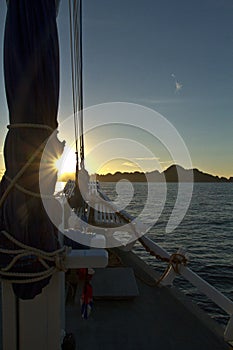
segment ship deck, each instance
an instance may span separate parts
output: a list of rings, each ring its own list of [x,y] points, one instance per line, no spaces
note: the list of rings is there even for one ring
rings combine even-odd
[[[66,307],[66,324],[68,332],[73,332],[77,345],[77,349],[113,350],[118,349],[136,350],[143,349],[150,347],[154,349],[176,350],[189,349],[218,350],[230,349],[229,345],[224,342],[223,337],[223,329],[191,302],[186,300],[185,296],[179,292],[174,288],[156,286],[152,286],[156,272],[131,252],[122,252],[116,250],[124,264],[133,268],[136,281],[138,287],[139,295],[132,298],[118,298],[113,294],[112,298],[108,296],[94,301],[94,308],[88,320],[82,320],[80,313],[80,305],[72,299],[68,300]],[[126,279],[125,281],[121,281],[127,289],[127,284],[130,281]]]

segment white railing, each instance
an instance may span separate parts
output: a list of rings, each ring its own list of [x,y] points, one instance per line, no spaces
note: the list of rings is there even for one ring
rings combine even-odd
[[[198,275],[189,268],[181,264],[179,268],[179,274],[181,275],[193,285],[201,292],[204,294],[217,305],[225,311],[230,317],[224,333],[224,339],[229,342],[233,341],[233,302],[225,296],[214,287],[204,280]],[[158,245],[148,237],[144,236],[140,238],[144,241],[143,242],[151,251],[160,256],[165,258],[170,259],[170,254],[164,249]],[[172,266],[168,270],[161,283],[164,285],[172,285],[174,280],[177,275]],[[93,181],[89,183],[89,194],[96,194],[99,192],[106,201],[109,201],[109,199],[100,189],[98,182]],[[128,219],[133,220],[134,218],[126,212],[122,211],[120,212]],[[178,253],[183,254],[182,250],[179,250]]]
[[[99,182],[95,181],[90,181],[88,185],[89,190],[89,194],[97,194],[99,189]]]
[[[193,285],[201,292],[204,294],[227,313],[230,317],[229,321],[225,329],[224,336],[225,341],[233,341],[233,302],[225,296],[214,287],[204,280],[198,275],[186,266],[180,264],[179,273],[181,275]],[[166,258],[170,258],[169,254],[166,250],[162,248],[150,239],[147,236],[142,237],[143,242],[150,250],[156,254]],[[164,285],[172,285],[173,281],[177,275],[177,274],[171,266],[167,272],[161,283]],[[182,253],[181,249],[177,253]]]

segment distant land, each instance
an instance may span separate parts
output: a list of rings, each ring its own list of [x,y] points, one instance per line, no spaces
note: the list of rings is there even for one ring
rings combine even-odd
[[[143,173],[144,172],[117,172],[113,174],[109,173],[104,175],[95,174],[91,176],[101,182],[117,182],[124,179],[133,182],[164,182],[166,179],[166,182],[178,182],[178,173],[179,175],[179,181],[182,182],[223,182],[227,183],[228,182],[233,183],[233,177],[228,178],[224,177],[215,176],[201,171],[197,169],[185,169],[178,165],[172,165],[164,171],[160,173],[159,171],[155,170],[155,171]],[[66,181],[71,178],[75,179],[74,178],[74,174],[70,173],[68,174],[64,174],[58,179],[61,181]]]

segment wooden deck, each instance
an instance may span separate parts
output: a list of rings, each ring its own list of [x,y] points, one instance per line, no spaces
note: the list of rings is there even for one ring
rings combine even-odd
[[[117,349],[136,350],[141,350],[150,348],[155,349],[176,350],[203,350],[222,350],[231,348],[223,341],[223,331],[216,323],[189,301],[188,302],[175,290],[164,287],[149,286],[153,281],[154,271],[150,269],[147,265],[132,253],[125,253],[121,252],[120,256],[122,260],[134,269],[139,293],[135,298],[116,300],[116,298],[106,298],[106,300],[96,300],[94,304],[94,310],[88,320],[82,320],[80,316],[80,306],[71,301],[68,302],[66,308],[66,317],[67,331],[74,333],[77,344],[77,349],[113,350]],[[125,283],[126,289],[129,282],[127,279],[121,283]]]

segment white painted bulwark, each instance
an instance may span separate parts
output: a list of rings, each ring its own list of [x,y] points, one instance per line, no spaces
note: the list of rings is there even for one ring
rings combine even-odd
[[[198,275],[189,268],[181,264],[179,269],[179,273],[187,280],[193,285],[201,292],[212,300],[216,304],[224,310],[230,317],[230,319],[226,327],[224,335],[226,341],[233,341],[233,301],[229,299],[214,287],[204,280]],[[168,258],[170,257],[169,253],[154,242],[150,239],[144,235],[143,241],[150,250],[159,255]],[[173,281],[176,276],[176,274],[172,267],[171,267],[162,282],[165,285],[171,285]]]
[[[65,329],[65,276],[64,272],[57,272],[52,277],[48,286],[43,289],[42,293],[31,300],[21,300],[16,298],[13,292],[11,283],[7,282],[2,282],[2,310],[3,332],[3,350],[61,350],[61,337]],[[106,250],[102,249],[89,249],[87,250],[72,250],[65,258],[64,264],[66,269],[74,268],[105,267],[108,263],[108,254]]]
[[[2,322],[3,346],[3,350],[17,350],[16,345],[17,335],[16,328],[16,300],[10,283],[6,282],[2,282]]]
[[[64,273],[58,272],[52,277],[48,286],[44,288],[42,293],[31,300],[19,300],[17,312],[17,301],[12,289],[11,284],[7,282],[2,282],[2,301],[3,309],[2,313],[3,321],[3,350],[16,350],[20,349],[25,350],[42,350],[60,349],[61,343],[61,333],[65,326],[65,318],[64,277]]]

